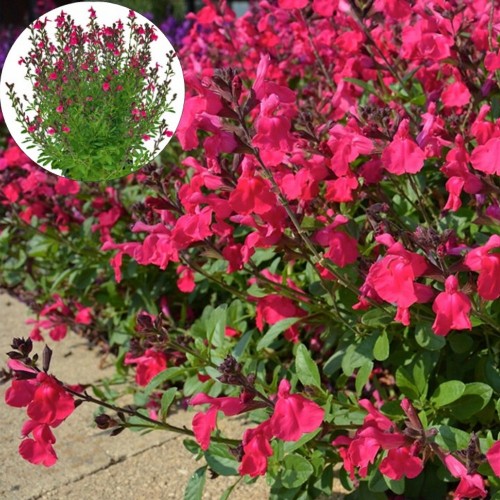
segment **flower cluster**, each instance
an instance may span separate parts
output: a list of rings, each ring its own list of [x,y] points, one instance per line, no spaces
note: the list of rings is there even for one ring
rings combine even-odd
[[[44,305],[39,314],[39,319],[35,320],[31,319],[27,320],[27,324],[34,324],[30,334],[30,338],[35,341],[43,341],[43,336],[41,335],[42,329],[48,330],[51,340],[60,341],[67,335],[68,327],[72,323],[82,325],[88,325],[92,323],[92,312],[90,307],[85,307],[76,301],[74,305],[76,312],[73,312],[71,308],[65,304],[61,297],[56,294],[53,298],[53,303]]]
[[[58,458],[52,445],[57,441],[51,429],[60,425],[75,410],[75,403],[74,399],[53,376],[46,373],[50,362],[50,350],[46,349],[44,353],[44,371],[40,371],[29,357],[32,347],[31,340],[15,339],[11,347],[15,350],[8,353],[11,358],[8,364],[9,368],[16,374],[5,394],[5,402],[9,405],[15,407],[26,407],[28,419],[23,426],[22,431],[23,440],[19,446],[19,453],[26,460],[34,464],[40,464],[49,467],[55,464]]]

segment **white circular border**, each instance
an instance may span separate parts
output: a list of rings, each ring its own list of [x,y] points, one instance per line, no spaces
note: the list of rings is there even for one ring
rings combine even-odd
[[[18,37],[11,48],[5,61],[0,80],[0,104],[5,121],[10,133],[22,151],[36,163],[41,152],[39,148],[27,149],[28,144],[23,142],[27,137],[22,132],[21,126],[16,120],[16,113],[7,95],[7,88],[6,83],[14,83],[14,90],[20,98],[25,94],[29,99],[33,99],[33,92],[30,80],[26,78],[26,72],[25,67],[18,64],[19,58],[27,56],[27,51],[31,44],[29,40],[30,31],[27,27]],[[121,19],[124,25],[124,36],[126,40],[131,30],[126,25],[129,12],[128,8],[108,2],[96,2],[78,2],[59,7],[41,16],[39,20],[49,19],[46,27],[49,38],[55,39],[56,27],[55,18],[63,11],[71,16],[76,24],[85,28],[89,20],[89,7],[95,8],[98,23],[101,26],[105,25],[109,26]],[[172,63],[173,72],[170,95],[177,94],[176,99],[172,102],[173,112],[166,112],[161,118],[166,119],[170,132],[175,133],[180,121],[184,105],[185,95],[185,84],[181,64],[176,54]],[[143,25],[148,24],[153,27],[158,39],[151,44],[151,59],[150,67],[157,63],[165,68],[167,61],[166,54],[171,51],[176,51],[161,30],[145,17],[134,11],[136,18],[136,22]],[[172,137],[164,136],[160,142],[158,156],[166,146]],[[143,143],[149,151],[153,153],[156,136]],[[60,176],[62,171],[58,169],[52,169],[50,165],[40,167]],[[27,115],[33,118],[33,113]]]

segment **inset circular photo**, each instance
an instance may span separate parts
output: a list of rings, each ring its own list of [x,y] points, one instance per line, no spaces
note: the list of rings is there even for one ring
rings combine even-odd
[[[171,44],[161,31],[145,17],[124,7],[106,2],[79,2],[55,9],[37,20],[21,33],[8,54],[0,82],[0,103],[7,127],[19,146],[31,159],[50,172],[78,181],[104,181],[128,175],[152,161],[169,142],[179,123],[183,107],[185,90],[181,65]]]

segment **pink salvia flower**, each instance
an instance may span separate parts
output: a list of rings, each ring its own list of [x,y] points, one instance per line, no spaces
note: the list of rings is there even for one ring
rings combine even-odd
[[[444,462],[449,472],[455,477],[460,479],[459,485],[454,493],[454,499],[471,498],[485,498],[487,495],[483,478],[478,473],[469,474],[466,467],[460,461],[450,454],[449,454],[444,457]]]
[[[470,160],[471,164],[477,170],[489,174],[493,174],[500,175],[500,137],[493,137],[484,144],[477,146],[472,152]]]
[[[490,253],[490,251],[500,247],[500,236],[494,235],[489,238],[486,244],[478,248],[471,250],[464,259],[464,264],[471,270],[479,273],[478,284],[478,293],[483,299],[490,300],[495,300],[500,297],[500,254],[496,253]]]
[[[107,82],[105,82],[102,86],[103,91],[107,92],[108,91],[110,90],[110,84]]]
[[[393,140],[386,148],[382,154],[381,159],[383,165],[387,171],[393,174],[400,175],[407,173],[412,174],[419,172],[422,168],[424,164],[425,153],[420,148],[410,137],[409,132],[409,121],[405,118],[399,126],[398,130],[395,135]]]
[[[486,453],[486,457],[490,465],[497,477],[500,477],[500,441],[495,442]]]
[[[318,429],[322,422],[324,417],[324,410],[314,402],[298,394],[290,394],[291,385],[289,381],[284,379],[280,382],[274,412],[269,423],[274,436],[285,441],[296,441],[302,437],[302,435]]]
[[[435,334],[443,336],[448,334],[449,330],[456,330],[471,329],[471,322],[469,317],[469,313],[471,308],[471,303],[469,298],[465,293],[458,291],[458,281],[456,277],[452,275],[447,278],[445,284],[445,291],[441,293],[435,298],[432,309],[436,314],[436,318],[432,327]]]
[[[131,353],[127,353],[125,357],[124,364],[128,365],[135,364],[137,365],[135,378],[136,382],[139,386],[146,386],[153,378],[155,376],[167,368],[167,362],[165,354],[150,348],[145,351],[144,355],[135,358]]]
[[[63,105],[60,105],[56,107],[56,111],[57,113],[61,113],[65,110],[64,109]]]

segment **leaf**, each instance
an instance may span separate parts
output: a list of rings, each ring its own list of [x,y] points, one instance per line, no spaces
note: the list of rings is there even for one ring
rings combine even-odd
[[[321,382],[319,370],[317,365],[312,358],[310,353],[306,347],[302,344],[298,344],[295,362],[297,375],[300,381],[304,386],[308,385],[321,388]]]
[[[396,384],[399,388],[404,394],[406,396],[413,400],[414,399],[419,399],[419,391],[414,382],[413,377],[411,373],[407,367],[399,367],[396,372]]]
[[[376,308],[378,309],[372,309],[363,314],[361,321],[365,325],[374,327],[379,326],[386,326],[392,322],[392,318],[387,315],[384,310]]]
[[[445,337],[436,335],[432,330],[432,327],[430,323],[423,323],[416,326],[415,331],[415,338],[420,347],[432,351],[440,349],[446,345],[446,341]]]
[[[444,448],[449,451],[454,451],[466,449],[469,443],[470,439],[470,434],[457,428],[446,425],[435,426],[438,432],[434,439],[439,446]]]
[[[493,394],[493,389],[487,384],[479,382],[474,382],[466,385],[461,397],[448,407],[453,417],[459,420],[468,420],[485,407],[489,402]]]
[[[388,335],[386,331],[383,331],[381,335],[379,335],[375,343],[373,351],[373,356],[376,360],[380,361],[384,361],[389,357],[390,351],[390,345]]]
[[[455,353],[460,354],[470,352],[473,346],[473,340],[471,336],[464,333],[454,334],[448,336],[448,341],[452,349]]]
[[[218,474],[224,476],[234,476],[239,474],[238,472],[239,462],[229,452],[223,445],[215,444],[211,444],[210,449],[205,452],[205,459],[209,467]]]
[[[290,453],[302,447],[306,443],[315,437],[321,432],[321,428],[303,435],[298,441],[293,442],[289,441],[290,442],[284,442],[284,450],[286,453]]]
[[[313,467],[309,461],[301,455],[295,454],[289,454],[284,459],[283,464],[284,470],[281,476],[281,482],[283,486],[290,489],[298,487],[307,481],[314,471]]]
[[[431,402],[439,408],[447,405],[455,401],[461,397],[465,390],[466,385],[462,382],[457,380],[451,380],[441,383],[436,389],[433,394],[431,398]]]
[[[363,339],[360,343],[354,344],[350,344],[347,348],[344,356],[341,361],[342,369],[345,375],[351,376],[356,368],[359,368],[364,365],[368,361],[372,361],[374,345],[377,339],[373,335]]]
[[[330,377],[339,370],[340,370],[342,362],[345,352],[343,348],[338,348],[334,353],[325,363],[323,367],[323,372],[326,376]]]
[[[373,84],[367,82],[363,80],[357,79],[356,78],[344,77],[344,81],[346,81],[350,83],[352,83],[362,88],[371,94],[376,95],[379,97],[381,97],[379,92],[374,88]]]
[[[254,330],[248,331],[241,337],[236,345],[233,350],[233,356],[238,360],[239,360],[246,350],[251,339],[255,331],[255,328]]]
[[[201,500],[206,480],[206,476],[207,466],[203,466],[196,470],[189,480],[184,493],[184,500]]]
[[[373,369],[373,361],[367,361],[364,365],[360,367],[358,371],[356,376],[355,383],[356,392],[359,396],[369,379],[371,373]]]
[[[165,391],[163,395],[162,394],[160,409],[161,407],[161,414],[164,420],[165,419],[166,419],[168,412],[169,409],[171,405],[175,398],[176,392],[177,394],[177,387],[173,387]]]
[[[182,367],[171,367],[164,370],[156,375],[148,384],[144,390],[146,394],[151,394],[153,390],[165,382],[176,376],[176,375],[185,371]]]
[[[274,342],[279,335],[290,327],[296,323],[301,320],[301,318],[294,317],[290,318],[286,318],[282,320],[271,326],[264,336],[260,339],[257,345],[257,352],[267,347]]]

